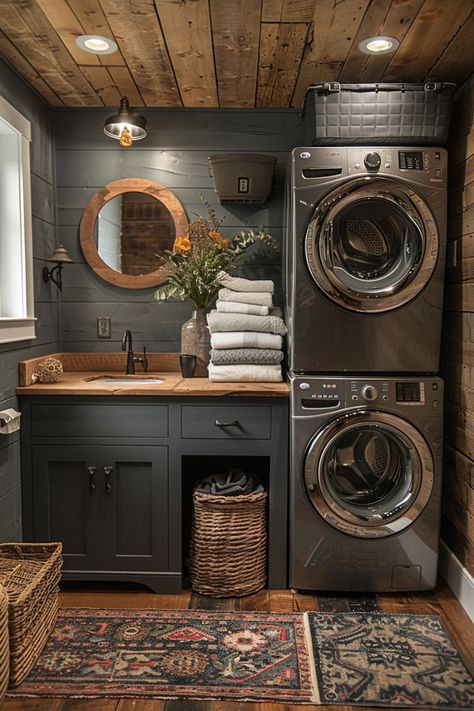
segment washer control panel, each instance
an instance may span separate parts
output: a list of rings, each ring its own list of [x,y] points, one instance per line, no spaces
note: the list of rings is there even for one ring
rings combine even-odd
[[[297,415],[314,415],[327,411],[357,407],[382,408],[386,407],[400,411],[408,407],[429,408],[429,410],[442,409],[443,393],[443,381],[438,378],[426,378],[422,380],[416,377],[404,376],[373,380],[369,377],[360,376],[352,378],[307,375],[292,376],[291,388],[292,414]]]

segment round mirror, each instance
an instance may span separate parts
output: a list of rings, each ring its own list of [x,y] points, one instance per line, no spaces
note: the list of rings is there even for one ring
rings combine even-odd
[[[167,250],[171,250],[176,237],[187,232],[188,224],[183,206],[171,192],[159,184],[141,179],[126,179],[111,182],[95,194],[85,209],[81,220],[80,233],[81,246],[86,260],[96,274],[108,282],[125,288],[138,289],[155,286],[166,280],[168,266],[159,259]]]

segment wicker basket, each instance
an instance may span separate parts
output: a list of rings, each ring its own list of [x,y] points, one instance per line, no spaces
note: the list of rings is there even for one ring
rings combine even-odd
[[[267,539],[266,510],[267,492],[263,491],[234,497],[218,496],[196,491],[193,495],[194,507],[190,556],[190,570],[192,587],[196,592],[214,597],[241,596],[254,593],[266,585],[266,547]]]
[[[5,695],[9,680],[9,645],[8,622],[8,597],[5,589],[0,585],[0,706]]]
[[[0,582],[6,589],[9,601],[10,687],[18,686],[28,674],[42,650],[55,623],[58,606],[58,584],[60,579],[62,563],[62,543],[35,544],[25,543],[0,544]]]

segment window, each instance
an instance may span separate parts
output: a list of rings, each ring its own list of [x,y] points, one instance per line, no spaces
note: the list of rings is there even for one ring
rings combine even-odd
[[[4,343],[35,338],[32,243],[31,191],[30,186],[30,145],[31,135],[30,122],[0,96],[0,343]]]

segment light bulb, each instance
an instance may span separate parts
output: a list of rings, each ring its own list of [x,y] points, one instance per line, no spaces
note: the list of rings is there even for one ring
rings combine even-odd
[[[122,130],[120,134],[119,144],[123,147],[128,147],[132,146],[133,141],[129,130],[127,126],[125,125]]]
[[[390,50],[392,46],[392,42],[388,40],[382,39],[375,39],[367,44],[367,50],[377,53],[378,52]]]

